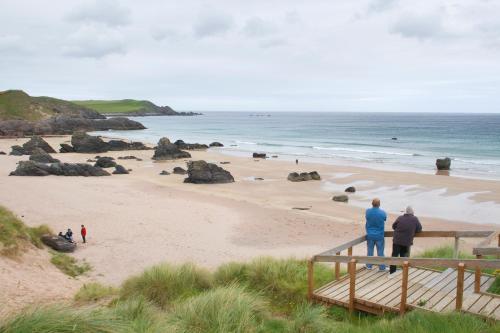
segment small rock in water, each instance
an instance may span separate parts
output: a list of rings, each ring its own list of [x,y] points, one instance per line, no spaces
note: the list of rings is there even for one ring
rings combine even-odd
[[[436,166],[438,170],[450,170],[451,164],[451,159],[447,157],[443,159],[437,159],[436,162]]]
[[[266,153],[258,153],[254,152],[253,154],[253,158],[260,158],[265,159],[266,157]]]
[[[351,193],[355,193],[356,191],[355,187],[354,186],[350,186],[346,188],[345,191],[346,192]]]
[[[163,169],[160,173],[160,175],[170,175],[170,173],[168,171],[164,170]]]
[[[396,137],[392,137],[392,140],[398,140],[398,138]]]
[[[343,195],[336,195],[332,197],[332,200],[338,202],[343,202],[347,203],[349,199],[347,195],[341,194]]]
[[[278,158],[278,155],[272,155],[272,158]]]
[[[224,147],[224,145],[222,143],[218,142],[213,142],[208,146],[213,147]]]

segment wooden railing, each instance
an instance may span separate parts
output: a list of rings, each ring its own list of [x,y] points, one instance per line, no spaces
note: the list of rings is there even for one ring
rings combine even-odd
[[[355,290],[356,264],[397,265],[402,266],[402,288],[399,312],[405,314],[407,307],[408,273],[410,267],[443,267],[457,269],[457,291],[455,307],[459,312],[462,308],[464,285],[464,273],[466,268],[475,270],[474,292],[479,293],[481,284],[481,269],[500,269],[500,259],[483,259],[483,255],[500,254],[500,236],[498,232],[490,231],[423,231],[415,235],[415,237],[446,237],[455,239],[453,259],[445,258],[418,258],[396,257],[352,256],[353,247],[366,242],[366,235],[362,236],[329,250],[314,256],[308,262],[308,295],[311,300],[314,292],[314,262],[335,262],[334,276],[337,281],[340,277],[340,263],[348,263],[349,287],[349,311],[353,312],[355,308]],[[477,259],[458,259],[459,245],[460,238],[485,238],[472,250]],[[384,237],[393,237],[393,231],[386,231]],[[497,239],[498,247],[490,247],[490,243]],[[347,249],[347,256],[340,254]]]

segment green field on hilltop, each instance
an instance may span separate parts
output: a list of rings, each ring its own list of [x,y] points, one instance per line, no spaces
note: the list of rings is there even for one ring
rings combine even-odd
[[[143,100],[123,99],[125,100],[85,100],[73,101],[73,103],[93,109],[101,113],[109,114],[112,113],[119,113],[144,112],[156,112],[158,107],[151,102]]]

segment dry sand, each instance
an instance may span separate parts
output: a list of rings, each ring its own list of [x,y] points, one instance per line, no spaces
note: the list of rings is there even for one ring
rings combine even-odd
[[[500,206],[500,182],[421,174],[366,169],[354,167],[301,163],[297,166],[292,162],[277,159],[257,160],[252,158],[232,157],[210,150],[192,152],[193,159],[202,159],[216,163],[227,160],[230,164],[220,165],[232,173],[237,182],[231,184],[209,185],[183,184],[184,176],[177,175],[159,176],[161,170],[171,171],[176,166],[185,167],[185,161],[155,162],[151,161],[152,151],[109,152],[100,155],[115,157],[129,155],[140,157],[143,161],[119,160],[120,164],[133,170],[129,175],[114,175],[110,177],[8,177],[9,172],[14,170],[18,161],[26,160],[27,156],[20,157],[0,155],[0,204],[12,210],[28,225],[48,224],[55,232],[71,227],[79,242],[75,257],[89,262],[93,268],[89,276],[77,280],[69,279],[46,263],[42,270],[33,267],[36,260],[27,254],[23,259],[24,264],[15,265],[6,259],[0,257],[0,304],[17,306],[53,297],[57,299],[71,297],[81,284],[90,280],[118,286],[127,277],[159,262],[179,263],[189,261],[210,268],[229,261],[245,260],[264,255],[280,257],[294,256],[303,258],[333,247],[362,234],[364,230],[364,199],[360,193],[352,196],[354,204],[335,203],[331,199],[333,192],[328,191],[332,184],[339,188],[355,183],[366,190],[403,185],[419,185],[420,200],[430,206],[437,206],[440,202],[426,202],[425,193],[445,188],[444,199],[466,193],[477,193],[468,196],[469,204],[488,204],[495,209]],[[497,228],[493,220],[473,224],[423,216],[421,220],[426,230],[489,230]],[[289,172],[318,170],[324,180],[297,183],[285,180]],[[96,154],[53,154],[64,162],[84,162]],[[26,139],[2,139],[0,143],[0,151],[9,152],[12,145],[25,143]],[[413,254],[431,244],[441,244],[443,240],[419,239],[414,246]],[[85,224],[88,231],[88,244],[80,244],[79,226]],[[70,137],[45,138],[55,148]],[[12,280],[21,285],[38,286],[29,290],[28,295],[15,288]],[[356,254],[364,254],[366,249],[362,246],[353,249]],[[452,212],[456,207],[442,207],[441,213]],[[296,210],[292,207],[310,207],[310,210]],[[389,254],[390,242],[386,242],[386,253]],[[397,215],[390,214],[389,222],[393,221]],[[253,177],[263,177],[264,181],[256,181]],[[62,287],[70,293],[59,292]]]

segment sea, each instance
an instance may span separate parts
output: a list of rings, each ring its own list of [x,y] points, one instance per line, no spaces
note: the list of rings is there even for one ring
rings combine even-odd
[[[453,176],[500,180],[500,114],[400,113],[366,113],[275,112],[206,112],[201,115],[188,117],[172,116],[132,117],[146,126],[147,130],[95,132],[102,135],[122,137],[134,140],[155,143],[162,137],[167,137],[172,141],[181,139],[189,143],[210,143],[214,141],[221,142],[225,147],[217,149],[226,154],[246,156],[254,152],[264,152],[270,155],[278,155],[280,159],[298,159],[302,162],[316,162],[341,165],[353,165],[378,169],[419,172],[424,173],[435,173],[435,159],[449,157],[452,161],[452,171]]]

